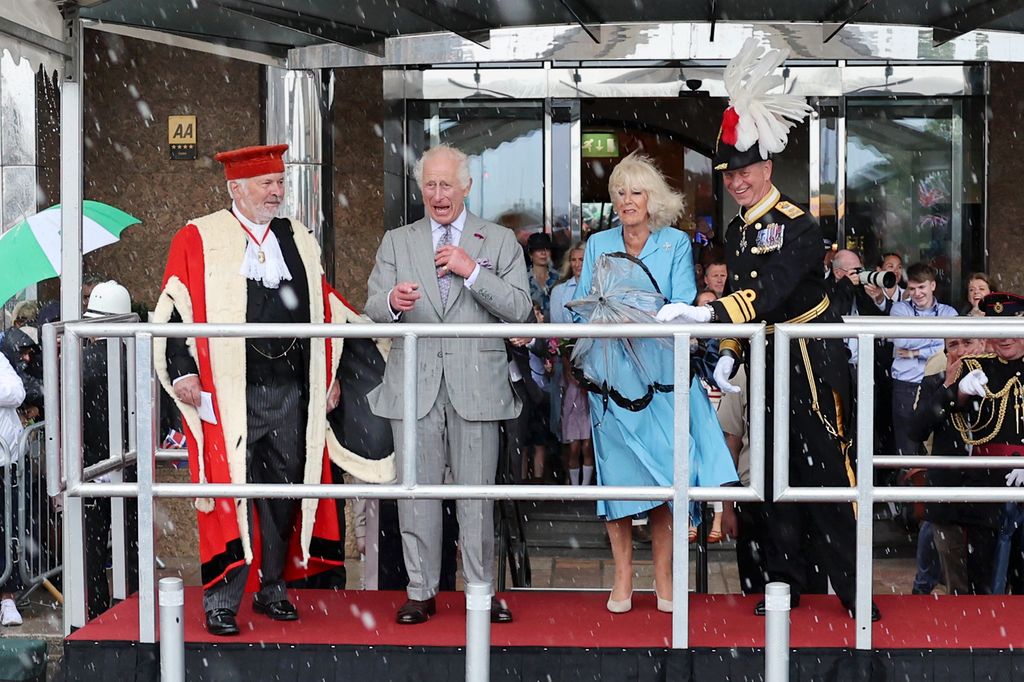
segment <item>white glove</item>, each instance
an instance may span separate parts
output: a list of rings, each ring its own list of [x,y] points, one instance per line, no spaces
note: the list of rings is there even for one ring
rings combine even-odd
[[[693,306],[681,303],[669,303],[661,307],[656,316],[656,319],[661,322],[677,321],[681,323],[703,323],[711,321],[711,310],[704,306]]]
[[[986,387],[988,379],[983,370],[979,368],[972,371],[963,378],[959,384],[959,391],[967,395],[971,395],[983,398],[986,397]]]
[[[735,358],[722,354],[716,364],[713,373],[713,377],[715,382],[722,391],[728,393],[738,393],[741,388],[729,382],[735,362]]]
[[[1012,469],[1005,477],[1006,485],[1010,487],[1017,486],[1024,486],[1024,469]]]

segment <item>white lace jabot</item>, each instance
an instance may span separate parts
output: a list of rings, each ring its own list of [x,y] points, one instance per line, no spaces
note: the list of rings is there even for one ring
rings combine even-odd
[[[266,287],[272,289],[279,288],[281,280],[291,280],[292,276],[284,260],[279,243],[274,233],[269,230],[269,223],[261,225],[248,220],[233,202],[232,213],[246,229],[247,246],[240,272],[245,278],[260,282]],[[262,240],[259,244],[255,240]]]

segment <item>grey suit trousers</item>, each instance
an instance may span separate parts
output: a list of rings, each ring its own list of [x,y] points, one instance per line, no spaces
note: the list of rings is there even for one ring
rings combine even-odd
[[[446,463],[451,468],[455,482],[459,484],[490,485],[495,479],[498,455],[498,421],[468,421],[460,417],[450,402],[443,376],[439,392],[430,411],[417,422],[417,482],[426,485],[442,485]],[[405,564],[409,575],[408,598],[416,600],[425,600],[437,595],[441,560],[442,513],[441,500],[399,500],[398,507]],[[459,543],[463,561],[463,577],[466,582],[492,583],[494,576],[494,502],[482,500],[457,500]],[[391,420],[400,472],[405,452],[401,420]]]
[[[247,481],[253,483],[295,483],[303,480],[306,409],[301,398],[301,386],[297,383],[275,383],[264,385],[250,385],[246,387],[248,429],[246,459]],[[263,604],[286,599],[286,589],[282,576],[288,548],[299,504],[299,500],[279,499],[274,500],[258,499],[249,501],[249,524],[252,537],[253,508],[258,512],[261,542],[259,599]],[[237,614],[248,578],[249,566],[244,564],[228,573],[225,578],[204,592],[204,611],[226,607]]]

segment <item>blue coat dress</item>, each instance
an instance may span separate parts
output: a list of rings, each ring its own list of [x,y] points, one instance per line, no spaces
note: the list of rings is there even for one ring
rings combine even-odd
[[[656,392],[650,404],[640,411],[631,411],[592,393],[589,397],[598,484],[614,486],[670,486],[673,479],[673,424],[674,398],[672,393]],[[690,485],[712,487],[736,482],[738,478],[715,412],[698,380],[694,378],[691,384],[690,399]],[[672,302],[692,303],[697,293],[689,235],[674,228],[666,227],[651,233],[639,257],[650,272],[664,296]],[[583,267],[575,297],[582,298],[590,293],[594,265],[601,254],[626,251],[621,227],[593,234],[587,242]],[[610,520],[636,515],[661,505],[653,501],[598,501],[598,515]],[[650,358],[652,366],[664,367],[671,377],[672,355],[671,348],[658,346],[656,352],[663,357]]]

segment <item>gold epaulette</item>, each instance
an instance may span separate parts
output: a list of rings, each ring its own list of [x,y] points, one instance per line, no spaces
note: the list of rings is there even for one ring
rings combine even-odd
[[[774,208],[785,215],[790,218],[796,218],[804,214],[804,211],[799,206],[795,205],[788,201],[783,200],[777,203]]]

